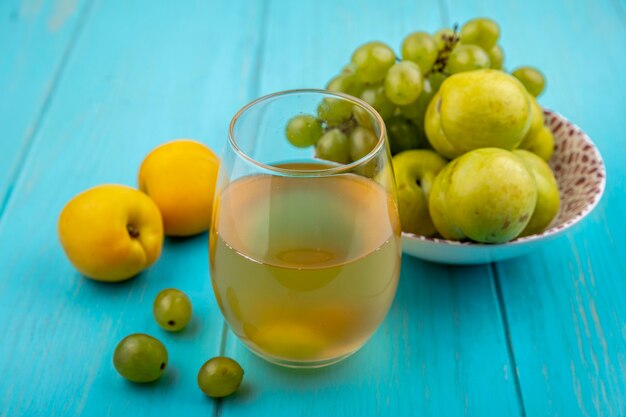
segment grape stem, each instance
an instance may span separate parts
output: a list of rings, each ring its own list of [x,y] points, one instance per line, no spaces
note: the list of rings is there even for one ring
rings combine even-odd
[[[448,59],[452,51],[455,47],[460,41],[460,37],[458,34],[458,23],[455,23],[453,27],[453,31],[452,35],[442,34],[441,37],[444,43],[442,48],[438,51],[438,55],[436,60],[432,67],[425,75],[427,76],[433,73],[439,72],[445,75],[450,75],[445,72],[445,68],[447,64]]]

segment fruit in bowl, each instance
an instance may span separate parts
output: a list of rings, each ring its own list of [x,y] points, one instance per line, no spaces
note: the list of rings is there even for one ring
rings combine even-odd
[[[448,158],[454,158],[474,149],[489,147],[495,147],[510,150],[514,149],[528,133],[531,123],[531,111],[530,100],[522,84],[513,77],[499,70],[484,69],[456,74],[446,79],[441,86],[439,91],[430,102],[425,117],[425,131],[430,143],[436,151]]]
[[[523,230],[522,235],[508,242],[497,244],[483,244],[470,241],[456,241],[434,236],[426,236],[403,232],[403,252],[425,260],[451,264],[476,264],[503,260],[522,255],[534,250],[565,232],[582,220],[591,212],[601,199],[606,183],[605,167],[599,152],[587,135],[579,128],[560,115],[548,110],[544,111],[546,128],[554,138],[554,152],[549,163],[559,193],[560,203],[555,217],[545,229],[528,234]],[[542,186],[538,184],[538,201],[535,211],[541,213]],[[552,205],[548,204],[549,210],[555,210],[553,201]],[[548,194],[555,193],[553,188]]]
[[[519,235],[531,219],[537,200],[537,187],[533,176],[526,167],[522,159],[511,152],[496,148],[481,148],[469,152],[449,163],[436,177],[429,196],[429,211],[436,229],[447,239],[458,240],[470,239],[481,243],[500,243],[508,241]]]
[[[357,48],[347,66],[327,84],[327,90],[355,96],[371,105],[385,122],[398,192],[398,203],[405,244],[405,252],[433,260],[457,263],[477,263],[500,259],[519,252],[502,248],[527,246],[519,243],[545,235],[564,219],[567,225],[587,212],[583,207],[575,214],[563,218],[563,211],[578,205],[569,201],[572,186],[564,187],[562,175],[576,159],[555,163],[565,149],[560,147],[561,133],[557,128],[568,122],[556,115],[544,120],[544,112],[536,98],[545,90],[546,80],[541,71],[529,66],[522,66],[509,73],[504,70],[505,52],[499,43],[501,27],[489,18],[475,18],[460,27],[444,28],[432,34],[421,31],[410,33],[401,44],[401,60],[391,58],[398,55],[384,42],[370,42]],[[311,145],[316,147],[316,157],[347,165],[365,156],[375,143],[371,123],[358,111],[347,106],[330,106],[323,102],[318,108],[317,116],[307,115],[315,126],[320,126]],[[596,172],[601,172],[602,162],[593,145],[584,137],[577,142],[586,152],[584,161],[594,161]],[[604,184],[602,176],[595,179],[594,186],[585,200],[590,208],[596,203]],[[472,249],[448,256],[435,245],[422,252],[424,242]],[[556,126],[546,124],[553,118],[560,119]],[[578,178],[573,185],[585,184],[586,178]],[[287,125],[287,138],[292,133]]]

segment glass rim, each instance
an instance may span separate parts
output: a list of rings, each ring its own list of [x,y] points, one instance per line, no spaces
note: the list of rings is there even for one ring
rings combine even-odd
[[[241,108],[233,117],[229,126],[228,140],[230,145],[238,156],[244,159],[262,169],[284,175],[331,175],[349,172],[370,161],[374,158],[385,144],[385,135],[386,127],[382,118],[374,108],[366,102],[360,99],[344,93],[337,92],[320,89],[307,88],[305,89],[297,89],[285,90],[265,95],[258,98],[250,102]],[[239,118],[247,111],[257,104],[264,102],[277,97],[302,93],[307,94],[317,94],[329,96],[334,96],[351,102],[363,108],[374,117],[380,127],[380,131],[377,142],[373,149],[365,155],[357,160],[345,165],[332,166],[328,168],[303,170],[283,168],[262,163],[249,155],[240,148],[233,132]]]

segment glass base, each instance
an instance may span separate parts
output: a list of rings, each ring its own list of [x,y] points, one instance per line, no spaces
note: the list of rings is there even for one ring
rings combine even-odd
[[[245,343],[243,344],[253,353],[257,356],[266,361],[279,366],[296,369],[313,369],[325,367],[332,365],[344,360],[358,351],[360,347],[346,354],[333,358],[317,361],[292,361],[268,356],[256,350]]]

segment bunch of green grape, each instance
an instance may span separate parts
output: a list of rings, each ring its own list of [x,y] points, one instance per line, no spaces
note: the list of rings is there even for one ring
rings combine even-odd
[[[428,148],[429,144],[424,131],[424,116],[430,101],[446,78],[457,73],[487,68],[503,70],[505,54],[498,41],[500,37],[500,28],[496,22],[488,18],[475,18],[458,27],[441,29],[433,34],[422,31],[412,33],[405,37],[401,46],[401,58],[385,43],[377,41],[369,42],[358,47],[352,55],[350,63],[326,85],[326,90],[348,94],[367,102],[380,114],[386,125],[392,155],[408,149]],[[361,109],[342,99],[325,98],[319,106],[316,115],[302,115],[291,118],[286,129],[286,136],[292,144],[299,147],[316,146],[316,157],[344,164],[357,160],[371,151],[377,142],[376,137],[369,124],[364,119]],[[525,66],[512,71],[512,75],[519,79],[533,96],[538,96],[544,90],[545,78],[536,68]]]

